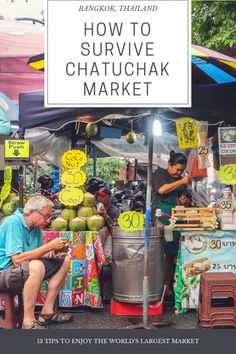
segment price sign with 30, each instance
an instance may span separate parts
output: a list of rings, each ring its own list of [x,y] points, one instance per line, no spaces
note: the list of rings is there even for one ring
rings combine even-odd
[[[76,206],[82,202],[84,198],[84,194],[80,189],[76,188],[65,188],[64,190],[63,188],[59,194],[59,199],[61,203],[67,206]]]
[[[227,165],[224,165],[220,167],[219,176],[220,182],[225,184],[229,184],[231,185],[236,184],[236,164],[231,164]]]
[[[119,227],[125,231],[130,232],[142,230],[144,229],[144,215],[141,213],[133,211],[127,211],[129,212],[125,212],[121,213],[118,219],[118,223]]]
[[[85,172],[79,169],[71,169],[67,170],[62,174],[61,181],[63,185],[73,187],[78,187],[84,185],[86,181],[86,176]]]
[[[83,151],[79,150],[69,150],[62,155],[62,159],[61,159],[63,166],[67,169],[74,169],[83,167],[86,164],[87,160],[86,154]]]

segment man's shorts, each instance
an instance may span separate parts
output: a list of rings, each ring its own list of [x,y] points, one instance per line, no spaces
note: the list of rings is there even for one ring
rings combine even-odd
[[[8,291],[23,290],[24,284],[27,279],[29,275],[29,261],[26,261],[16,266],[13,265],[6,269],[0,272],[0,291],[4,291],[4,290]],[[48,279],[58,272],[62,265],[64,260],[49,259],[45,258],[41,258],[40,261],[44,264],[45,270],[44,280]]]

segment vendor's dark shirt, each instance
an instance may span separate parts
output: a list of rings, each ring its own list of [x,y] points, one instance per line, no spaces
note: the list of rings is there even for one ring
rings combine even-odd
[[[120,212],[119,208],[112,204],[111,203],[109,210],[108,208],[107,213],[113,221],[117,221],[120,214]]]
[[[170,175],[167,170],[159,167],[155,172],[153,175],[153,194],[153,201],[152,203],[153,207],[159,207],[161,203],[162,204],[176,204],[176,202],[177,198],[181,196],[181,194],[185,192],[187,188],[183,186],[178,188],[172,192],[169,193],[164,195],[160,195],[157,191],[164,185],[166,184],[170,184],[179,180],[175,178]]]

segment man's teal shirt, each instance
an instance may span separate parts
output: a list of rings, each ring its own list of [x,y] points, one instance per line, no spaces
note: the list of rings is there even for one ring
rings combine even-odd
[[[22,209],[17,209],[14,214],[8,217],[4,221],[0,226],[0,272],[13,264],[11,256],[27,251],[32,250],[39,247],[43,245],[42,230],[38,228],[29,229],[25,220],[22,214]]]

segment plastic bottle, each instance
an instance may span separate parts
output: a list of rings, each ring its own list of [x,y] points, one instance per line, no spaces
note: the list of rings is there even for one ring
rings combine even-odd
[[[161,209],[157,209],[155,215],[155,226],[157,229],[159,233],[159,234],[163,235],[164,231],[164,226],[162,222],[161,221],[162,212]]]

